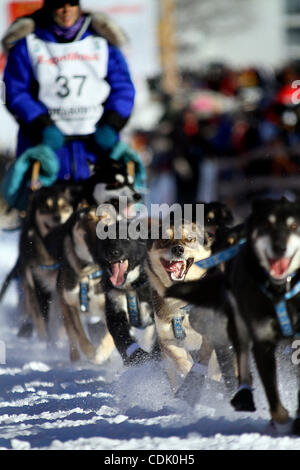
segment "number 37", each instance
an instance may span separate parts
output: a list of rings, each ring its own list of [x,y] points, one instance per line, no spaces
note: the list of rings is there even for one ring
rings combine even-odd
[[[61,98],[65,98],[67,97],[72,93],[76,93],[77,96],[81,96],[83,88],[84,85],[87,78],[87,76],[83,75],[75,75],[71,77],[68,77],[61,75],[56,78],[56,82],[59,86],[59,89],[56,94]]]

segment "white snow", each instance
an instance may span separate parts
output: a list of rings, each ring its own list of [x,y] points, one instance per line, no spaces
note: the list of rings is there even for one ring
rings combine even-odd
[[[205,390],[199,404],[193,409],[172,397],[167,380],[162,370],[156,365],[125,369],[117,353],[105,365],[97,366],[83,359],[75,365],[69,362],[67,341],[62,340],[57,347],[49,347],[34,337],[30,340],[17,338],[18,322],[18,296],[15,281],[11,286],[1,306],[0,325],[0,339],[6,344],[6,364],[0,365],[0,449],[31,450],[37,449],[64,450],[78,449],[85,450],[157,450],[246,449],[256,450],[261,449],[300,449],[300,439],[291,436],[272,438],[264,432],[268,423],[268,406],[260,384],[255,373],[255,397],[258,411],[251,414],[234,412],[225,397],[212,390]],[[0,233],[0,283],[16,260],[18,233]],[[279,374],[283,401],[294,414],[296,406],[296,379],[287,367],[282,367]]]

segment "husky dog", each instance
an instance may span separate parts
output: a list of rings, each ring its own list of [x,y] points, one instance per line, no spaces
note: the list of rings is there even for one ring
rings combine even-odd
[[[289,414],[280,401],[277,385],[275,351],[280,340],[293,336],[300,331],[300,296],[297,292],[297,285],[300,280],[300,206],[298,202],[291,202],[285,199],[279,201],[265,200],[254,203],[248,226],[248,242],[235,261],[230,274],[230,287],[237,306],[236,321],[238,333],[237,341],[240,390],[232,400],[232,404],[237,410],[247,408],[252,399],[251,380],[248,363],[248,356],[249,346],[252,345],[255,360],[268,400],[272,422],[276,429],[280,429],[281,424],[290,426]],[[298,414],[294,424],[294,432],[300,435],[300,393],[298,393]]]
[[[134,178],[129,174],[125,165],[111,160],[107,162],[104,158],[104,162],[98,165],[94,168],[93,173],[89,178],[82,183],[82,189],[78,195],[77,200],[82,206],[83,201],[88,205],[112,204],[117,214],[118,219],[127,217],[133,215],[134,204],[139,202],[141,199],[141,195],[134,190]],[[119,202],[122,201],[123,205]]]
[[[63,321],[69,341],[71,362],[81,359],[80,351],[88,358],[97,363],[101,363],[108,359],[115,348],[113,340],[106,327],[105,312],[105,297],[101,283],[102,271],[98,258],[99,246],[102,242],[97,236],[96,229],[100,219],[96,214],[96,207],[89,207],[76,211],[65,224],[51,231],[45,239],[45,243],[49,251],[55,258],[60,260],[60,265],[57,281],[57,287]],[[85,328],[85,319],[89,320],[90,316],[102,323],[104,330],[104,335],[99,344],[95,347]]]
[[[158,239],[149,239],[145,267],[152,293],[152,299],[155,316],[155,320],[159,343],[171,385],[174,390],[180,385],[180,381],[190,372],[194,362],[189,351],[199,351],[203,341],[202,335],[195,331],[191,326],[189,320],[189,314],[186,308],[186,302],[172,298],[166,298],[166,290],[175,283],[202,278],[206,274],[206,270],[197,266],[196,262],[210,256],[211,252],[210,243],[202,230],[195,224],[182,220],[181,234],[176,233],[175,224],[171,221],[170,225],[162,223]],[[198,354],[197,360],[201,362],[201,355]]]
[[[239,388],[231,402],[236,411],[255,411],[252,387],[252,380],[249,364],[249,352],[251,347],[257,368],[265,390],[269,405],[272,425],[275,431],[284,432],[292,430],[296,434],[300,435],[300,392],[298,392],[298,409],[296,419],[292,422],[287,411],[280,400],[277,382],[275,350],[279,342],[293,337],[300,332],[300,292],[299,288],[300,276],[300,202],[291,202],[285,199],[277,200],[259,200],[253,203],[252,212],[247,222],[247,241],[227,269],[222,279],[218,278],[218,287],[214,280],[204,286],[201,281],[189,285],[185,293],[179,291],[171,293],[202,305],[200,293],[204,287],[211,297],[214,289],[225,285],[229,294],[233,311],[234,323],[231,332],[231,338],[237,357]]]
[[[146,255],[146,244],[144,240],[133,240],[128,233],[128,225],[125,220],[109,227],[116,232],[116,236],[103,240],[102,245],[98,245],[99,251],[98,255],[103,271],[103,283],[106,301],[106,317],[107,325],[125,365],[134,365],[155,357],[157,349],[154,338],[154,319],[148,282],[143,267]],[[146,341],[149,352],[139,346],[135,337],[141,329],[145,330],[144,340]],[[119,233],[128,234],[122,238]]]
[[[217,201],[213,201],[208,203],[204,203],[204,225],[206,230],[210,233],[214,234],[218,229],[230,226],[233,224],[234,220],[233,216],[229,208],[223,203]]]
[[[21,233],[19,245],[19,257],[15,269],[16,272],[20,275],[21,285],[24,295],[25,313],[19,333],[19,336],[30,336],[34,325],[38,335],[42,339],[49,339],[48,321],[49,307],[55,293],[58,268],[57,260],[52,257],[45,246],[44,239],[51,229],[65,222],[71,215],[73,211],[73,197],[71,188],[64,185],[57,184],[49,188],[43,188],[32,194],[29,204],[26,217],[24,221]]]

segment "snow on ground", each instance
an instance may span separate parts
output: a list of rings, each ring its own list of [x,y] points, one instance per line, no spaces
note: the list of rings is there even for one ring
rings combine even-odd
[[[85,360],[76,365],[69,363],[67,343],[64,339],[55,347],[48,347],[35,337],[29,340],[17,338],[18,311],[17,306],[18,297],[15,282],[10,288],[1,306],[0,327],[0,340],[6,343],[6,363],[0,365],[0,449],[42,449],[153,450],[246,449],[300,449],[300,438],[287,437],[273,438],[264,433],[268,420],[267,404],[257,379],[255,394],[258,411],[252,414],[234,412],[224,397],[219,393],[208,390],[204,391],[202,399],[194,411],[182,402],[171,397],[167,380],[159,367],[150,365],[128,369],[124,368],[117,353],[104,366],[96,366]],[[0,233],[0,282],[15,262],[18,233]],[[296,404],[296,387],[294,378],[288,376],[285,368],[280,373],[282,383],[285,387],[283,394],[284,401],[294,413]]]

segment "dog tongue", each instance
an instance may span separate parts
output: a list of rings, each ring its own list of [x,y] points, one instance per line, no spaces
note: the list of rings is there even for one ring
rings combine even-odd
[[[279,258],[281,259],[274,260],[270,260],[270,271],[273,276],[282,276],[287,270],[289,266],[290,262],[290,258]]]
[[[169,272],[173,273],[176,278],[180,278],[182,275],[184,267],[184,263],[181,261],[176,262],[175,260],[175,262],[171,262],[166,264],[165,267],[165,269]]]
[[[127,263],[125,262],[121,263],[115,263],[111,265],[113,275],[110,277],[111,284],[112,283],[116,288],[124,283],[124,275],[126,271],[127,267]]]

